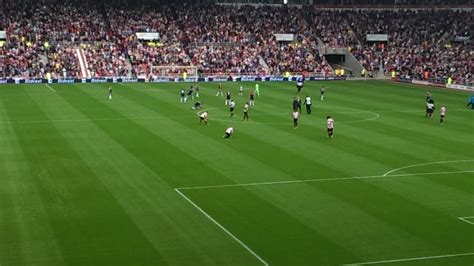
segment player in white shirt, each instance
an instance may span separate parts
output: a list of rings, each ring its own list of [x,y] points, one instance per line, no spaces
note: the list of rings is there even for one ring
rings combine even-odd
[[[239,91],[238,95],[241,96],[243,96],[243,90],[244,90],[242,85],[240,85]]]
[[[230,116],[233,117],[234,115],[235,105],[236,105],[234,101],[235,100],[231,100],[229,104],[230,110]]]
[[[109,100],[112,100],[112,86],[109,86],[108,91],[108,96]]]
[[[440,122],[441,124],[444,123],[444,119],[446,114],[446,107],[444,106],[443,105],[440,109]]]
[[[435,108],[434,102],[431,98],[426,104],[426,117],[427,117],[431,118],[433,115]]]
[[[298,123],[299,113],[298,111],[293,111],[292,114],[294,128],[297,128],[298,127]]]
[[[311,104],[312,106],[311,98],[310,96],[306,96],[305,101],[306,108],[307,114],[311,114]]]
[[[208,112],[206,111],[204,112],[199,115],[200,117],[200,123],[204,122],[204,124],[208,125]]]
[[[330,117],[332,116],[327,116],[327,131],[329,138],[333,138],[334,130],[334,119]]]
[[[250,106],[248,102],[244,105],[243,112],[244,110],[244,114],[243,121],[247,120],[248,121],[249,121],[249,117],[248,114],[249,110],[249,106]]]
[[[225,135],[222,137],[226,139],[230,138],[233,134],[234,130],[232,127],[231,127],[227,128],[225,131]]]

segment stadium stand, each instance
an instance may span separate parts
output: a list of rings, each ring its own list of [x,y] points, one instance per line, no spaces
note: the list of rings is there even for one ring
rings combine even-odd
[[[347,48],[365,69],[372,72],[383,72],[386,76],[395,71],[397,76],[442,82],[451,76],[459,84],[472,83],[474,54],[471,38],[474,21],[472,12],[449,9],[432,10],[396,9],[347,9],[323,8],[317,5],[301,9],[284,6],[232,6],[212,4],[182,4],[140,5],[136,8],[111,5],[99,6],[83,3],[56,5],[51,1],[35,2],[25,1],[15,2],[6,0],[0,14],[0,30],[5,30],[7,34],[6,43],[0,47],[0,78],[23,77],[27,78],[66,77],[148,76],[150,65],[186,66],[197,65],[200,75],[282,75],[287,72],[314,75],[331,75],[333,71],[320,48],[337,47]],[[161,36],[159,41],[149,42],[137,39],[136,32],[157,32]],[[366,34],[387,34],[388,42],[367,42]],[[283,42],[276,39],[275,34],[291,34],[296,37],[291,41]]]

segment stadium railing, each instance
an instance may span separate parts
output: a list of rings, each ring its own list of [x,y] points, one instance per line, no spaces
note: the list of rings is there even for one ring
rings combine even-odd
[[[98,78],[77,78],[55,79],[34,79],[14,78],[0,79],[0,84],[32,84],[36,83],[40,84],[71,83],[120,83],[125,82],[129,83],[144,82],[158,83],[165,82],[196,82],[196,79],[185,79],[181,77],[169,78],[159,78],[155,79],[151,78],[123,77],[102,77]],[[296,78],[302,75],[291,74],[293,75],[282,77],[284,76],[266,75],[249,75],[245,76],[241,75],[235,76],[228,75],[224,76],[212,76],[201,77],[197,79],[197,82],[223,82],[227,81],[231,82],[252,81],[296,81]],[[345,77],[333,76],[323,76],[305,76],[306,80],[314,81],[317,80],[345,80]]]

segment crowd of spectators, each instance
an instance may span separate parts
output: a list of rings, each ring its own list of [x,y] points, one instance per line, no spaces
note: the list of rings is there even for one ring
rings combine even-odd
[[[150,66],[196,66],[200,73],[244,74],[282,74],[288,71],[326,75],[333,73],[321,52],[320,47],[346,47],[366,70],[390,73],[395,70],[399,75],[422,79],[431,78],[441,80],[452,77],[463,82],[471,82],[473,73],[473,47],[469,39],[472,35],[473,13],[447,10],[324,10],[313,8],[300,9],[282,6],[242,7],[201,4],[171,4],[134,8],[64,3],[59,5],[47,0],[34,2],[23,0],[14,2],[7,0],[0,12],[0,30],[5,30],[7,34],[6,42],[0,46],[0,78],[15,77],[44,78],[47,72],[54,77],[76,77],[88,73],[94,77],[117,76],[147,76],[150,72]],[[150,42],[137,39],[136,32],[158,32],[160,39]],[[366,42],[366,34],[388,34],[388,42]],[[277,40],[274,34],[291,34],[296,38],[286,42]],[[77,49],[83,53],[85,62],[81,65]]]
[[[319,36],[324,45],[347,47],[367,71],[377,71],[381,70],[388,74],[394,71],[401,76],[419,79],[443,81],[450,77],[462,83],[472,82],[474,55],[472,41],[465,44],[453,42],[457,36],[469,38],[472,34],[474,22],[473,13],[456,10],[363,10],[321,11],[315,10],[311,15],[312,26],[319,31]],[[367,34],[387,34],[388,42],[368,42],[366,38]]]

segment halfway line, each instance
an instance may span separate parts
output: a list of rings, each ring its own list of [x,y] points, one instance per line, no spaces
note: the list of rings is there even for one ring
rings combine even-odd
[[[474,170],[466,170],[464,171],[438,172],[421,173],[403,174],[394,175],[386,176],[382,175],[366,176],[344,177],[340,178],[330,178],[310,179],[296,180],[278,181],[262,182],[250,183],[236,184],[218,185],[202,186],[188,187],[174,188],[181,190],[201,189],[216,188],[235,187],[252,186],[267,185],[284,184],[299,183],[312,182],[335,181],[351,180],[364,179],[387,178],[392,177],[417,176],[428,175],[454,174],[465,173],[474,173]]]

